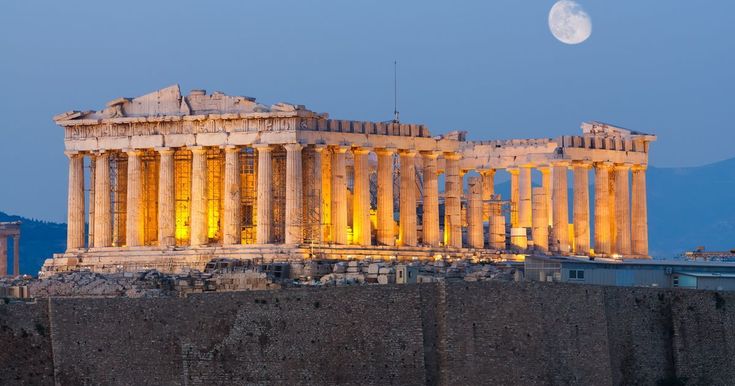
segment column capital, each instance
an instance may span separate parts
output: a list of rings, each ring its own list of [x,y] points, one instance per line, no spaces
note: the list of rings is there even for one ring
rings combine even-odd
[[[647,165],[645,164],[636,164],[632,166],[632,171],[646,171],[647,169]]]
[[[456,152],[444,152],[444,158],[448,160],[459,160],[462,158],[461,154],[460,154]]]
[[[554,160],[549,162],[552,167],[568,167],[570,166],[570,162],[567,160]]]
[[[506,171],[510,174],[514,175],[518,175],[520,173],[520,169],[517,167],[509,167],[511,168],[506,168]]]
[[[608,161],[604,161],[600,162],[595,162],[594,165],[595,168],[611,168],[613,165],[613,163]]]
[[[370,148],[362,147],[353,147],[352,150],[353,154],[358,155],[364,155],[369,154],[371,150]]]
[[[614,169],[617,170],[629,170],[634,165],[626,163],[621,163],[623,164],[614,164]]]
[[[261,143],[259,144],[254,144],[251,146],[259,152],[271,152],[272,150],[272,146],[269,144],[265,144]]]
[[[485,176],[492,176],[496,173],[496,169],[491,168],[489,169],[477,169],[477,171],[480,175]]]
[[[226,153],[236,153],[240,151],[240,147],[235,145],[225,145],[223,147]]]
[[[327,146],[323,144],[314,144],[313,147],[315,151],[315,152],[320,153],[327,149]]]
[[[543,174],[547,174],[551,172],[551,166],[548,164],[541,164],[543,165],[536,166],[536,169]]]
[[[348,147],[341,146],[337,145],[334,145],[332,148],[335,153],[340,154],[344,154],[347,152],[348,148]]]
[[[588,169],[592,167],[592,163],[590,161],[584,160],[576,160],[572,161],[572,167],[579,168],[586,168]]]
[[[175,150],[174,148],[166,147],[157,147],[153,149],[160,154],[172,154],[176,151]]]
[[[192,146],[187,148],[189,149],[189,150],[196,154],[202,154],[206,153],[206,148],[202,146]]]
[[[144,150],[138,149],[124,149],[123,152],[124,152],[129,156],[138,156],[142,155],[143,151]]]
[[[414,157],[417,155],[417,151],[416,150],[406,149],[402,149],[398,151],[398,152],[401,157]]]
[[[285,143],[287,144],[283,144],[283,146],[286,150],[288,152],[295,152],[300,151],[303,149],[303,145],[299,143]]]
[[[74,158],[81,155],[83,156],[84,155],[82,152],[78,151],[64,151],[64,154],[69,158]]]
[[[385,147],[387,148],[377,148],[375,149],[375,153],[378,155],[392,155],[398,151],[394,148],[390,147]]]

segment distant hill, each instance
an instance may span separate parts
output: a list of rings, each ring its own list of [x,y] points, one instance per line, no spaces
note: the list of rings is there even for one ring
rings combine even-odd
[[[701,245],[705,246],[708,250],[728,250],[735,247],[735,158],[699,167],[681,168],[650,168],[647,175],[650,253],[656,257],[672,257]],[[66,236],[66,224],[62,224],[29,219],[0,212],[0,221],[22,221],[21,235],[21,273],[36,274],[46,258],[65,250]],[[505,198],[509,197],[509,181],[497,184],[496,191]]]
[[[36,275],[42,265],[44,260],[51,257],[53,253],[60,253],[64,251],[66,247],[66,224],[55,223],[25,218],[0,212],[0,222],[17,221],[21,221],[20,254],[20,267],[21,273]],[[13,247],[11,243],[9,249]]]

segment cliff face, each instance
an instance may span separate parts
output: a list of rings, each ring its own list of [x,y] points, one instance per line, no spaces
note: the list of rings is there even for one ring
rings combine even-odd
[[[222,383],[415,384],[645,384],[686,379],[688,384],[728,384],[735,376],[735,316],[735,294],[700,291],[642,289],[539,283],[480,282],[468,283],[360,287],[207,294],[181,299],[49,299],[33,304],[1,305],[0,313],[0,384],[17,383],[58,384],[218,384]]]

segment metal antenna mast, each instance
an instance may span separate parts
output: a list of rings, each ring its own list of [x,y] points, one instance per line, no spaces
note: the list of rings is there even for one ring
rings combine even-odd
[[[399,123],[399,112],[397,108],[397,98],[398,94],[397,87],[397,62],[398,61],[394,60],[394,117],[393,122],[398,123]]]

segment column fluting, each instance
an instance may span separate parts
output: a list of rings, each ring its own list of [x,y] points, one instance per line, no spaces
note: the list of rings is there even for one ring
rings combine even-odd
[[[84,248],[84,243],[85,215],[84,211],[85,207],[84,202],[84,166],[83,168],[84,157],[82,154],[74,152],[67,153],[69,160],[68,191],[67,234],[67,250],[69,251]]]

